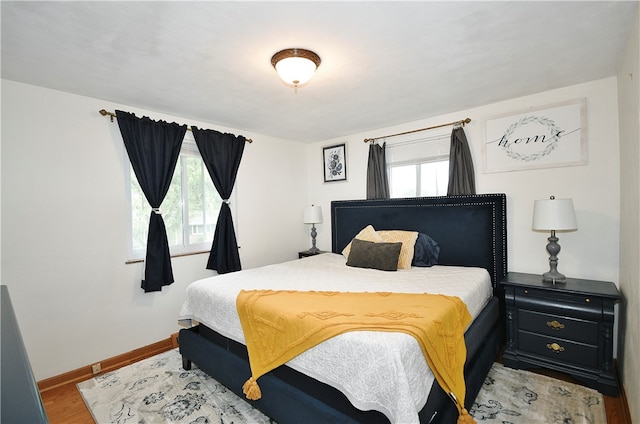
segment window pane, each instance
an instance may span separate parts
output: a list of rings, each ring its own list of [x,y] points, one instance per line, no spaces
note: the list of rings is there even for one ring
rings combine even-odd
[[[189,228],[189,244],[195,244],[213,241],[213,233],[219,210],[221,203],[220,197],[215,189],[202,160],[198,157],[186,157],[188,172],[187,176],[188,186],[188,204],[189,218],[188,222]]]
[[[210,249],[222,201],[213,184],[195,144],[185,138],[169,189],[160,208],[167,232],[167,238],[172,255],[204,251]],[[131,197],[131,234],[129,260],[142,259],[146,248],[149,220],[151,210],[130,165],[128,174]],[[234,201],[230,205],[233,214]]]
[[[390,196],[394,198],[411,197],[415,197],[417,190],[416,186],[417,182],[416,175],[416,165],[407,165],[405,166],[398,166],[390,168]]]
[[[176,246],[181,246],[184,244],[183,231],[182,188],[181,178],[182,170],[182,164],[180,160],[177,163],[170,187],[160,208],[166,228],[169,247]]]
[[[179,160],[168,191],[160,208],[167,232],[167,237],[169,246],[183,245],[182,220],[182,210],[181,165]],[[132,214],[132,246],[134,252],[146,249],[149,220],[151,209],[147,200],[142,191],[131,166],[130,171]]]
[[[448,184],[449,161],[443,161],[424,163],[420,165],[421,169],[420,170],[421,179],[420,186],[420,196],[437,196],[446,195]]]

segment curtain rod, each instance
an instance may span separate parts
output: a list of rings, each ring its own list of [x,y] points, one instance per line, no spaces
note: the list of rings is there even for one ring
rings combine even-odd
[[[110,116],[110,121],[113,122],[114,122],[114,118],[116,118],[116,114],[112,112],[110,112],[104,109],[102,109],[98,112],[103,116]],[[245,138],[245,139],[248,143],[252,143],[254,141],[251,139]],[[188,125],[186,130],[191,131],[191,129]]]
[[[379,137],[371,138],[367,138],[363,140],[366,143],[375,141],[379,139],[387,138],[418,132],[437,128],[454,125],[462,125],[467,124],[471,122],[471,118],[465,118],[467,119],[452,122],[438,125],[419,129],[388,135]]]

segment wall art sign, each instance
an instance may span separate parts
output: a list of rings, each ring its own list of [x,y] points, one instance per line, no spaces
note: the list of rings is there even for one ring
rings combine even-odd
[[[346,144],[340,144],[326,147],[323,147],[324,182],[343,181],[347,180],[346,153]]]
[[[586,127],[586,99],[581,99],[513,114],[503,115],[487,119],[485,123],[485,142],[483,146],[484,166],[485,173],[565,166],[582,165],[587,164]]]

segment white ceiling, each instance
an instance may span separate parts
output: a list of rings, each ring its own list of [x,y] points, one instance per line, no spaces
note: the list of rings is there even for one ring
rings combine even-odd
[[[638,5],[638,1],[436,2],[272,2],[268,1],[250,2],[145,2],[1,2],[2,78],[55,89],[300,142],[314,142],[426,118],[546,90],[616,75]],[[269,61],[274,52],[293,46],[316,51],[323,61],[313,79],[297,92],[280,81]]]

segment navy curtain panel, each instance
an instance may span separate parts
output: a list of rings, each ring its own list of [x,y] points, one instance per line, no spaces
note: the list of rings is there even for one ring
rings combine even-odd
[[[229,201],[235,182],[246,141],[245,137],[211,130],[201,130],[196,127],[191,126],[194,138],[203,160],[216,189],[223,200],[217,222],[212,246],[207,265],[207,269],[214,270],[221,274],[242,270],[241,266],[236,237]]]
[[[386,142],[381,146],[373,142],[369,146],[369,151],[367,173],[367,182],[366,195],[368,200],[383,199],[389,199],[390,195],[386,165]]]
[[[117,119],[121,134],[134,172],[144,194],[152,209],[150,216],[145,263],[144,278],[141,285],[145,292],[161,291],[162,287],[174,282],[165,224],[159,208],[168,191],[174,172],[187,126],[161,121],[154,121],[146,117],[138,118],[133,114],[116,110]]]
[[[449,165],[449,178],[447,195],[467,195],[476,194],[475,183],[475,176],[473,163],[464,129],[461,127],[452,129],[451,138]]]

